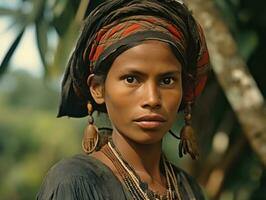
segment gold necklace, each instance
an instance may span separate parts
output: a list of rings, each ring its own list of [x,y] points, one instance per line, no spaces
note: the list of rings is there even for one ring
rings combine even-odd
[[[114,144],[109,141],[107,145],[102,148],[101,151],[112,161],[118,172],[124,184],[131,194],[134,200],[172,200],[181,199],[179,191],[175,174],[171,164],[166,160],[165,156],[162,156],[163,165],[165,173],[167,184],[167,188],[166,195],[161,195],[157,194],[149,189],[147,184],[141,181],[140,177],[138,177],[136,173],[132,167],[125,161],[122,158],[122,157],[119,152],[115,149]],[[172,188],[173,185],[173,190]]]

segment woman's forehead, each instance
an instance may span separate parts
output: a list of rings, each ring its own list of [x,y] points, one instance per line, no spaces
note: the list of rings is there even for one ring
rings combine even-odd
[[[181,71],[181,65],[168,44],[164,42],[154,40],[150,40],[141,43],[125,51],[118,56],[114,61],[111,68],[115,67],[120,70],[125,71],[142,71],[151,70],[155,68],[155,67],[164,73],[168,71]]]
[[[157,55],[161,57],[166,57],[164,56],[171,57],[175,57],[175,56],[169,44],[156,40],[146,40],[132,47],[121,53],[118,57],[122,57],[126,55],[131,56],[133,56],[141,58],[143,57],[147,59],[150,57],[154,57],[154,55]]]

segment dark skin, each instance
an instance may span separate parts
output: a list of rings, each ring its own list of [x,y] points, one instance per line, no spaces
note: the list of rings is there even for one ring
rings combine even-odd
[[[150,40],[134,47],[124,52],[117,57],[111,67],[107,75],[105,82],[98,82],[92,74],[88,80],[90,87],[90,91],[96,103],[101,104],[105,103],[113,128],[112,138],[115,145],[121,153],[123,158],[133,167],[142,180],[148,183],[150,189],[160,194],[164,194],[166,190],[166,181],[160,170],[160,161],[162,150],[162,139],[167,132],[172,126],[176,118],[176,114],[181,103],[182,95],[181,65],[167,44],[163,42]],[[109,167],[120,180],[121,179],[112,162],[100,151],[94,153],[91,155],[101,161]]]

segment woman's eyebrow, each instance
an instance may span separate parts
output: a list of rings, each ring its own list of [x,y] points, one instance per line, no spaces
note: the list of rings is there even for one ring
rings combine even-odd
[[[181,70],[179,69],[175,69],[177,70],[172,70],[161,73],[160,76],[164,76],[175,75],[181,74]]]
[[[147,75],[147,72],[141,70],[131,69],[121,69],[120,72],[123,73],[127,73],[137,75]],[[167,70],[163,72],[159,73],[159,76],[163,76],[172,75],[179,74],[181,73],[181,69],[174,69],[176,70],[171,70],[167,71]]]
[[[175,70],[170,70],[164,73],[181,73],[182,70],[180,69],[173,69]]]
[[[123,73],[127,74],[140,75],[146,75],[147,73],[141,70],[132,69],[128,68],[124,69],[121,69],[120,72]]]

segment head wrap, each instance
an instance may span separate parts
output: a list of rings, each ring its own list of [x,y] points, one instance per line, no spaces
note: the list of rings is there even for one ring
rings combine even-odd
[[[198,95],[202,92],[207,79],[207,72],[209,65],[209,57],[202,29],[185,6],[177,1],[173,0],[107,0],[93,11],[87,18],[75,49],[69,61],[62,84],[62,96],[58,116],[82,117],[87,115],[87,106],[88,101],[93,103],[94,109],[99,110],[104,110],[102,106],[96,104],[91,96],[87,83],[88,76],[92,73],[100,75],[106,75],[115,58],[123,52],[130,48],[137,45],[146,40],[157,40],[167,42],[182,65],[183,96],[182,103],[193,102]]]

